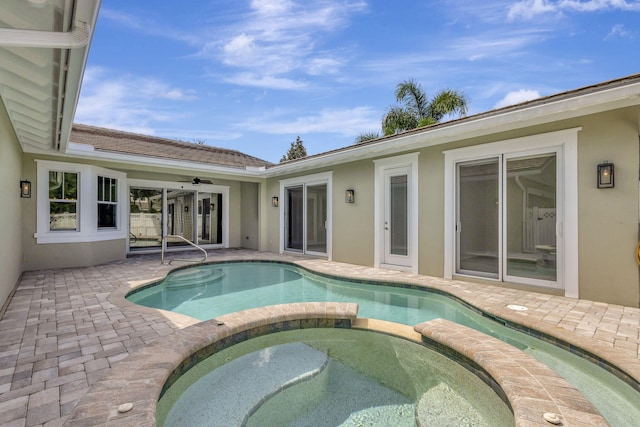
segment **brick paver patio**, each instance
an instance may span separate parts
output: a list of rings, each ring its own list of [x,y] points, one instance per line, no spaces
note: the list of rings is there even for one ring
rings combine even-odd
[[[61,426],[86,391],[118,362],[136,350],[195,321],[184,316],[173,316],[149,309],[133,307],[118,297],[136,284],[163,276],[178,265],[169,266],[160,264],[159,255],[140,255],[118,262],[92,267],[25,272],[0,322],[0,425],[5,426]],[[274,259],[292,261],[315,271],[365,279],[385,279],[408,282],[445,290],[490,313],[520,323],[579,346],[621,367],[640,382],[640,309],[573,299],[491,286],[486,286],[319,260],[241,250],[211,251],[210,261],[236,259]],[[528,311],[518,312],[507,309],[508,303],[527,306]]]

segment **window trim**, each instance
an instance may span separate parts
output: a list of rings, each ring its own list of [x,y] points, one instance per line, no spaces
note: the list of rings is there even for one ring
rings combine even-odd
[[[116,228],[98,229],[97,220],[97,177],[101,176],[116,179],[121,183],[126,183],[126,173],[89,165],[36,159],[37,169],[37,184],[36,193],[36,231],[34,235],[37,244],[91,242],[123,239],[127,237],[126,229],[122,226],[127,206],[122,201],[126,200],[125,185],[119,185],[117,192],[119,201],[116,211]],[[49,198],[48,177],[50,171],[57,171],[78,173],[77,218],[77,230],[49,230]]]

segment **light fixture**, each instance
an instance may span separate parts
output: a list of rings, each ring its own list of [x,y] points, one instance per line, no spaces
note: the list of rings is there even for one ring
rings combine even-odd
[[[597,188],[614,188],[614,164],[606,161],[597,166]]]
[[[192,182],[193,185],[199,185],[201,182],[201,180],[197,177],[195,177]]]
[[[355,191],[352,189],[347,189],[345,192],[345,202],[348,203],[354,203],[355,201]]]
[[[279,200],[278,196],[273,196],[272,199],[272,207],[278,207],[279,205]]]
[[[30,198],[31,196],[31,182],[27,180],[21,180],[20,183],[20,194],[22,198]]]

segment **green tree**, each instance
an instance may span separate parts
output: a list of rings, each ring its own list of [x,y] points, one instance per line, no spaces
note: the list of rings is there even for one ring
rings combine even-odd
[[[292,142],[289,149],[285,155],[281,158],[280,163],[287,161],[303,158],[307,156],[307,153],[300,136],[297,136],[296,141]]]
[[[420,84],[413,79],[408,79],[398,84],[395,91],[396,101],[402,104],[398,106],[392,106],[382,119],[382,131],[385,136],[408,130],[433,124],[440,122],[445,116],[452,115],[465,116],[468,109],[468,102],[466,97],[462,92],[450,89],[441,90],[430,100]]]
[[[377,132],[369,131],[371,132],[364,132],[358,135],[355,140],[354,144],[358,144],[372,140],[374,140],[380,138],[380,134]]]

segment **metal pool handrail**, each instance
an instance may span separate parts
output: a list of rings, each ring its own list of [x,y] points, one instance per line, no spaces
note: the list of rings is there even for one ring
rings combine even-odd
[[[203,252],[204,258],[200,261],[189,259],[175,259],[169,260],[167,264],[169,264],[175,260],[179,261],[192,262],[203,262],[208,259],[208,255],[205,249],[182,236],[178,235],[165,235],[162,240],[161,257],[161,264],[165,264],[164,260],[167,238],[171,237],[172,238],[178,238]]]

